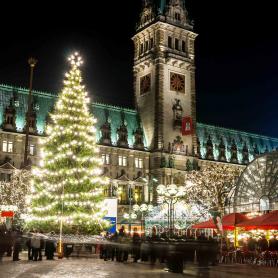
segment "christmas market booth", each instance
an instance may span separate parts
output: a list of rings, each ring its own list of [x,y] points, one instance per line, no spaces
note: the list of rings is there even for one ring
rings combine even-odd
[[[0,205],[0,223],[4,223],[7,227],[8,228],[10,228],[12,224],[13,219],[18,208],[16,207],[18,206],[10,205]]]
[[[237,226],[240,227],[244,228],[246,230],[268,230],[266,231],[273,230],[273,231],[276,230],[278,231],[278,210],[275,210],[270,212],[254,218],[248,220],[238,224]]]
[[[232,214],[224,215],[222,219],[222,224],[223,230],[234,230],[237,225],[242,222],[249,220],[248,217],[243,214],[237,213],[230,213]],[[193,229],[217,229],[217,227],[214,221],[214,219],[210,219],[210,220],[200,223],[197,224],[192,226]]]

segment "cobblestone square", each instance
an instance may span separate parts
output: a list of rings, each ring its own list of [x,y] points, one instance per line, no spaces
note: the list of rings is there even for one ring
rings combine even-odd
[[[278,276],[278,268],[273,268],[265,267],[234,264],[235,265],[221,265],[208,268],[198,268],[197,266],[193,265],[186,266],[183,274],[168,273],[165,269],[165,265],[157,264],[154,267],[146,263],[138,263],[136,264],[131,262],[125,263],[120,263],[108,261],[104,261],[96,258],[74,258],[50,261],[45,260],[36,262],[28,261],[24,258],[20,261],[16,262],[10,261],[8,257],[2,262],[0,264],[0,278],[73,278],[87,278],[91,277],[98,278],[104,278],[109,277],[118,278],[122,277],[127,278],[165,278],[169,277],[173,278],[178,277],[195,277],[218,278],[234,278],[241,277],[264,278],[273,278]]]

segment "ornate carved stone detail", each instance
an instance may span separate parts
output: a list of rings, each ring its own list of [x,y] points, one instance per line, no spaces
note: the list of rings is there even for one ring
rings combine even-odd
[[[246,143],[245,141],[242,151],[242,163],[244,164],[248,164],[249,162],[249,153],[248,148]]]
[[[172,108],[173,112],[173,124],[174,128],[181,128],[182,124],[182,117],[183,109],[181,105],[180,106],[180,101],[179,99],[175,99],[175,103]]]
[[[227,161],[226,156],[226,149],[225,145],[223,141],[223,138],[221,137],[220,143],[218,147],[219,153],[218,160],[224,162],[226,162]]]
[[[214,149],[212,141],[210,135],[209,135],[206,145],[206,153],[205,158],[210,160],[214,160],[214,151],[213,151]]]
[[[165,168],[167,165],[167,161],[165,156],[163,155],[161,158],[160,164],[160,168]]]
[[[2,126],[4,130],[13,131],[17,130],[16,129],[16,110],[14,105],[14,101],[11,97],[9,106],[6,107],[4,114],[4,121]]]
[[[143,150],[144,148],[144,135],[140,119],[138,114],[137,118],[138,126],[135,132],[133,133],[135,141],[134,142],[134,146],[132,146],[136,149],[138,149]]]
[[[188,146],[185,146],[183,140],[182,142],[182,138],[179,136],[177,136],[171,144],[169,141],[168,148],[168,152],[171,153],[181,154],[188,155]]]
[[[162,150],[164,138],[163,137],[164,114],[163,110],[164,96],[164,68],[162,64],[160,63],[159,59],[157,59],[155,69],[156,69],[155,82],[155,111],[154,142],[154,149],[157,150]]]
[[[100,127],[101,133],[100,144],[106,145],[110,145],[112,144],[111,139],[111,126],[109,118],[109,111],[107,110],[105,110],[105,123]]]
[[[122,121],[121,125],[117,130],[118,138],[117,142],[117,146],[122,147],[128,147],[128,131],[125,123],[125,119],[124,112],[121,112],[121,121]]]
[[[236,144],[234,139],[232,140],[231,151],[231,157],[230,162],[234,163],[238,163],[238,153]]]
[[[170,154],[168,164],[168,168],[175,168],[175,158],[172,154],[171,156]]]
[[[255,142],[253,150],[254,154],[254,157],[258,156],[260,154],[256,143]]]
[[[199,158],[201,157],[200,144],[199,138],[197,136],[197,148],[196,157],[200,157]]]
[[[29,125],[29,133],[32,134],[37,134],[37,114],[35,108],[34,101],[31,106],[32,108],[30,112]],[[24,132],[26,132],[27,119],[28,115],[28,110],[26,113],[26,122],[24,128]]]
[[[152,1],[150,0],[144,0],[143,3],[143,9],[140,15],[140,21],[137,28],[140,28],[151,22],[154,18],[155,15],[154,14],[153,10]]]
[[[169,2],[168,9],[166,13],[166,19],[172,22],[184,25],[187,25],[188,23],[187,12],[183,4],[183,1],[179,0],[170,0]]]

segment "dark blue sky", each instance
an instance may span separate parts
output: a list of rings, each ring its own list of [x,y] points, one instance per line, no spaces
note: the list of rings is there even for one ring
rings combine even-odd
[[[8,6],[1,8],[2,12],[0,19],[1,40],[0,65],[0,83],[23,86],[28,86],[28,66],[26,61],[31,54],[40,60],[35,70],[34,88],[41,90],[58,91],[62,85],[63,74],[67,68],[66,57],[73,50],[79,49],[84,58],[84,79],[89,91],[95,100],[123,106],[133,106],[132,64],[133,60],[133,45],[131,39],[140,10],[141,0],[115,1],[92,1],[90,5],[85,1],[80,1],[74,5],[68,4],[65,9],[50,1],[45,4],[17,6]],[[278,33],[276,29],[277,23],[274,4],[257,4],[253,1],[222,1],[186,0],[189,13],[195,24],[195,30],[199,35],[196,41],[196,58],[197,74],[196,78],[197,96],[197,119],[201,122],[278,137],[278,111],[277,107],[278,101]]]

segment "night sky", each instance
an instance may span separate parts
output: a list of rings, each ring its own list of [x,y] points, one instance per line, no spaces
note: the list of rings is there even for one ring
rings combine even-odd
[[[66,57],[74,50],[79,50],[85,61],[83,69],[85,83],[94,101],[98,101],[123,106],[133,107],[133,86],[132,81],[133,45],[131,38],[134,33],[141,6],[141,0],[107,1],[96,1],[79,1],[62,9],[50,1],[39,1],[38,5],[27,6],[26,1],[22,7],[17,4],[12,6],[1,7],[0,26],[1,33],[0,72],[0,83],[28,87],[29,70],[27,60],[31,54],[40,61],[35,69],[34,88],[38,90],[55,92],[61,90],[64,73],[67,69]],[[190,17],[195,23],[195,32],[199,34],[196,43],[196,56],[197,118],[200,122],[278,137],[278,106],[278,40],[276,8],[267,1],[257,4],[253,1],[236,0],[232,1],[223,1],[186,0]]]

